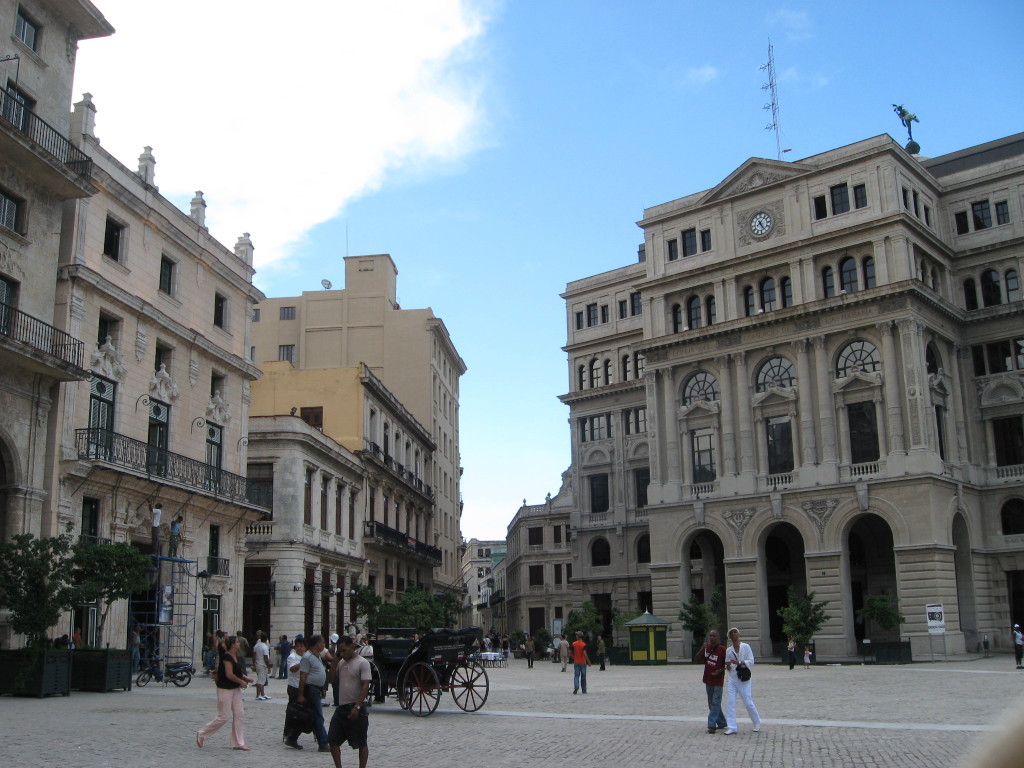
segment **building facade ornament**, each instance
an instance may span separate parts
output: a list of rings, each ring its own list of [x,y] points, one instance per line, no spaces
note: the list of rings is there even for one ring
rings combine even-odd
[[[747,508],[727,510],[723,513],[723,518],[733,530],[737,543],[741,542],[744,531],[755,514],[756,510],[749,507]]]
[[[92,354],[90,360],[90,367],[93,372],[105,378],[117,381],[122,381],[126,373],[126,369],[122,356],[114,346],[109,334],[105,340]]]
[[[837,498],[828,498],[805,501],[802,505],[804,511],[816,526],[822,535],[839,502]]]
[[[155,373],[149,385],[149,394],[154,398],[166,402],[172,402],[179,397],[179,392],[175,382],[171,375],[167,372],[165,364],[161,363],[160,367]]]

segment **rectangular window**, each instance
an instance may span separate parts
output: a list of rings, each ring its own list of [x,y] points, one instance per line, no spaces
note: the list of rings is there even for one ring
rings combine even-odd
[[[682,253],[683,257],[689,257],[697,254],[697,234],[695,229],[689,229],[681,232],[682,244]]]
[[[830,188],[830,195],[833,215],[845,213],[850,210],[849,194],[848,185],[844,183]]]
[[[1019,416],[993,420],[992,424],[997,466],[1012,466],[1024,464],[1024,419]]]
[[[619,319],[625,319],[628,315],[628,302],[625,300],[618,300],[618,315]]]
[[[23,200],[8,193],[0,188],[0,225],[19,234],[24,234],[23,220],[24,204]]]
[[[920,213],[919,194],[915,189],[912,194],[913,206],[913,212],[916,217],[920,218]]]
[[[595,303],[586,305],[587,319],[587,327],[592,327],[598,324],[598,305]]]
[[[986,376],[985,354],[983,346],[979,345],[971,348],[973,362],[974,376]]]
[[[97,338],[97,345],[102,346],[109,338],[112,344],[116,345],[118,340],[119,322],[117,319],[105,314],[101,313],[99,317],[97,329],[98,333]]]
[[[120,261],[122,257],[122,243],[125,227],[108,216],[106,220],[104,237],[103,254],[115,261]]]
[[[788,416],[767,418],[766,429],[768,468],[768,475],[792,472],[794,466],[793,453],[791,423]]]
[[[825,196],[818,196],[813,199],[814,211],[814,216],[815,220],[820,220],[827,217],[827,205]]]
[[[531,527],[527,529],[528,539],[528,544],[532,546],[543,546],[543,527]]]
[[[562,525],[553,525],[553,539],[555,544],[562,544]]]
[[[700,230],[700,235],[701,251],[703,252],[710,251],[712,248],[711,229]]]
[[[303,502],[303,514],[304,524],[308,525],[312,525],[312,485],[314,473],[314,469],[307,468],[305,472]]]
[[[173,290],[175,266],[175,262],[165,255],[161,255],[159,282],[159,290],[165,294],[172,295],[174,291]]]
[[[562,585],[563,581],[562,574],[563,574],[562,565],[563,564],[557,563],[554,566],[554,585]]]
[[[607,422],[606,415],[603,414],[590,417],[590,435],[592,440],[601,440],[611,436],[606,430]]]
[[[279,308],[279,320],[294,320],[296,317],[296,306],[283,306]]]
[[[671,239],[667,241],[667,261],[674,261],[678,259],[678,241],[675,239]]]
[[[630,307],[631,315],[635,316],[642,314],[642,297],[640,292],[635,292],[630,294]]]
[[[1008,201],[1000,201],[995,203],[996,215],[996,221],[997,225],[1001,225],[1009,223]]]
[[[971,205],[973,225],[975,231],[992,227],[991,212],[989,202],[986,200],[972,203]]]
[[[847,414],[850,438],[851,460],[852,464],[859,464],[878,461],[879,457],[878,437],[874,402],[868,402],[847,404]]]
[[[992,374],[1006,372],[1013,369],[1013,364],[1010,341],[1005,340],[986,344],[986,352],[988,373]]]
[[[584,327],[584,313],[580,311],[575,313],[575,327],[578,331]]]
[[[279,352],[278,361],[288,361],[294,363],[295,351],[295,345],[279,345]]]
[[[300,418],[311,427],[323,431],[323,407],[302,407],[300,410]]]
[[[926,224],[929,228],[932,224],[931,217],[931,208],[926,204],[924,207],[924,220]]]
[[[206,462],[208,466],[219,473],[222,467],[223,453],[223,427],[208,421],[206,427]],[[219,487],[219,478],[216,478],[217,483]]]
[[[650,471],[647,467],[634,470],[634,484],[637,509],[647,507],[648,501],[648,496],[647,492],[650,481]]]
[[[88,540],[95,541],[99,534],[99,500],[94,498],[83,497],[82,504],[82,512],[81,535]]]
[[[215,293],[214,300],[214,312],[213,321],[214,325],[220,328],[225,328],[226,324],[227,304],[227,298],[223,295],[219,293]]]
[[[609,322],[609,305],[601,305],[600,309],[601,323],[605,324]]]
[[[962,211],[955,214],[955,225],[957,234],[961,235],[969,232],[968,218],[967,213]]]
[[[543,586],[544,582],[543,573],[543,565],[530,565],[528,568],[528,574],[529,586],[533,587],[536,586]]]
[[[325,475],[321,477],[320,510],[320,529],[325,531],[329,530],[328,526],[329,514],[328,503],[329,477]]]
[[[608,511],[609,507],[609,486],[607,474],[598,474],[589,476],[590,503],[590,509],[591,513],[599,513]]]
[[[715,462],[715,454],[713,442],[713,432],[709,428],[691,431],[691,451],[693,466],[693,483],[704,483],[713,481],[716,477]]]
[[[252,463],[247,465],[247,479],[251,498],[260,499],[263,504],[268,506],[272,505],[273,499],[274,475],[274,463],[265,463]]]
[[[910,209],[910,203],[909,190],[905,187],[901,188],[902,193],[903,207],[908,210]]]
[[[860,209],[867,207],[868,203],[867,199],[866,186],[863,184],[853,186],[855,208]]]
[[[219,557],[220,525],[212,524],[211,523],[209,531],[208,553],[209,557],[214,558]]]
[[[30,116],[36,102],[25,93],[16,87],[13,81],[8,80],[5,94],[0,99],[3,108],[2,117],[24,132],[30,133]]]
[[[20,8],[17,13],[14,33],[15,37],[33,51],[37,51],[37,45],[39,26],[33,22],[23,14]]]
[[[168,370],[171,368],[172,354],[173,349],[158,342],[155,346],[154,365],[154,371],[159,371],[162,365]]]
[[[260,308],[259,307],[253,309],[252,323],[253,322],[255,323],[260,322]]]

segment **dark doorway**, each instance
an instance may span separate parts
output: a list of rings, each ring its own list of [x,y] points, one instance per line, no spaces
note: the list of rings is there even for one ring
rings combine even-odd
[[[849,570],[850,595],[855,635],[859,650],[862,640],[868,637],[874,642],[899,641],[899,627],[887,631],[877,627],[868,627],[855,615],[863,606],[866,595],[886,594],[890,596],[895,604],[898,598],[893,535],[888,523],[877,514],[865,514],[858,518],[851,527],[847,536],[847,558]]]
[[[803,539],[797,528],[789,523],[780,523],[772,528],[764,540],[764,570],[766,582],[766,593],[768,609],[768,633],[772,644],[773,654],[781,654],[786,647],[787,639],[783,630],[783,620],[778,614],[779,609],[788,605],[789,588],[792,587],[800,597],[806,594],[806,574]]]
[[[246,566],[244,570],[243,617],[242,627],[246,638],[253,638],[256,630],[263,630],[264,636],[269,637],[271,622],[271,568],[267,566]]]

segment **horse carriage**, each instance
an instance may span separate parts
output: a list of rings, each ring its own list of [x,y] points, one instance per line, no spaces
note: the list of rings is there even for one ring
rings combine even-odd
[[[444,692],[450,692],[455,704],[465,712],[478,711],[486,701],[490,689],[486,670],[472,657],[482,644],[482,631],[477,626],[461,629],[432,629],[417,640],[413,629],[381,628],[372,644],[374,653],[371,668],[372,680],[369,695],[377,702],[383,702],[388,695],[396,696],[401,707],[420,717],[427,716],[435,711]]]

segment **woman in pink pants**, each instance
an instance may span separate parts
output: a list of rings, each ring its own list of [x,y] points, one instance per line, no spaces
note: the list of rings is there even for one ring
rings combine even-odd
[[[244,713],[242,692],[252,680],[241,672],[237,660],[237,654],[239,650],[239,640],[234,636],[228,636],[220,655],[216,679],[218,703],[218,715],[196,733],[196,745],[202,748],[206,739],[222,727],[230,717],[232,721],[231,736],[231,747],[236,750],[250,750],[244,743],[243,726],[243,717]]]

